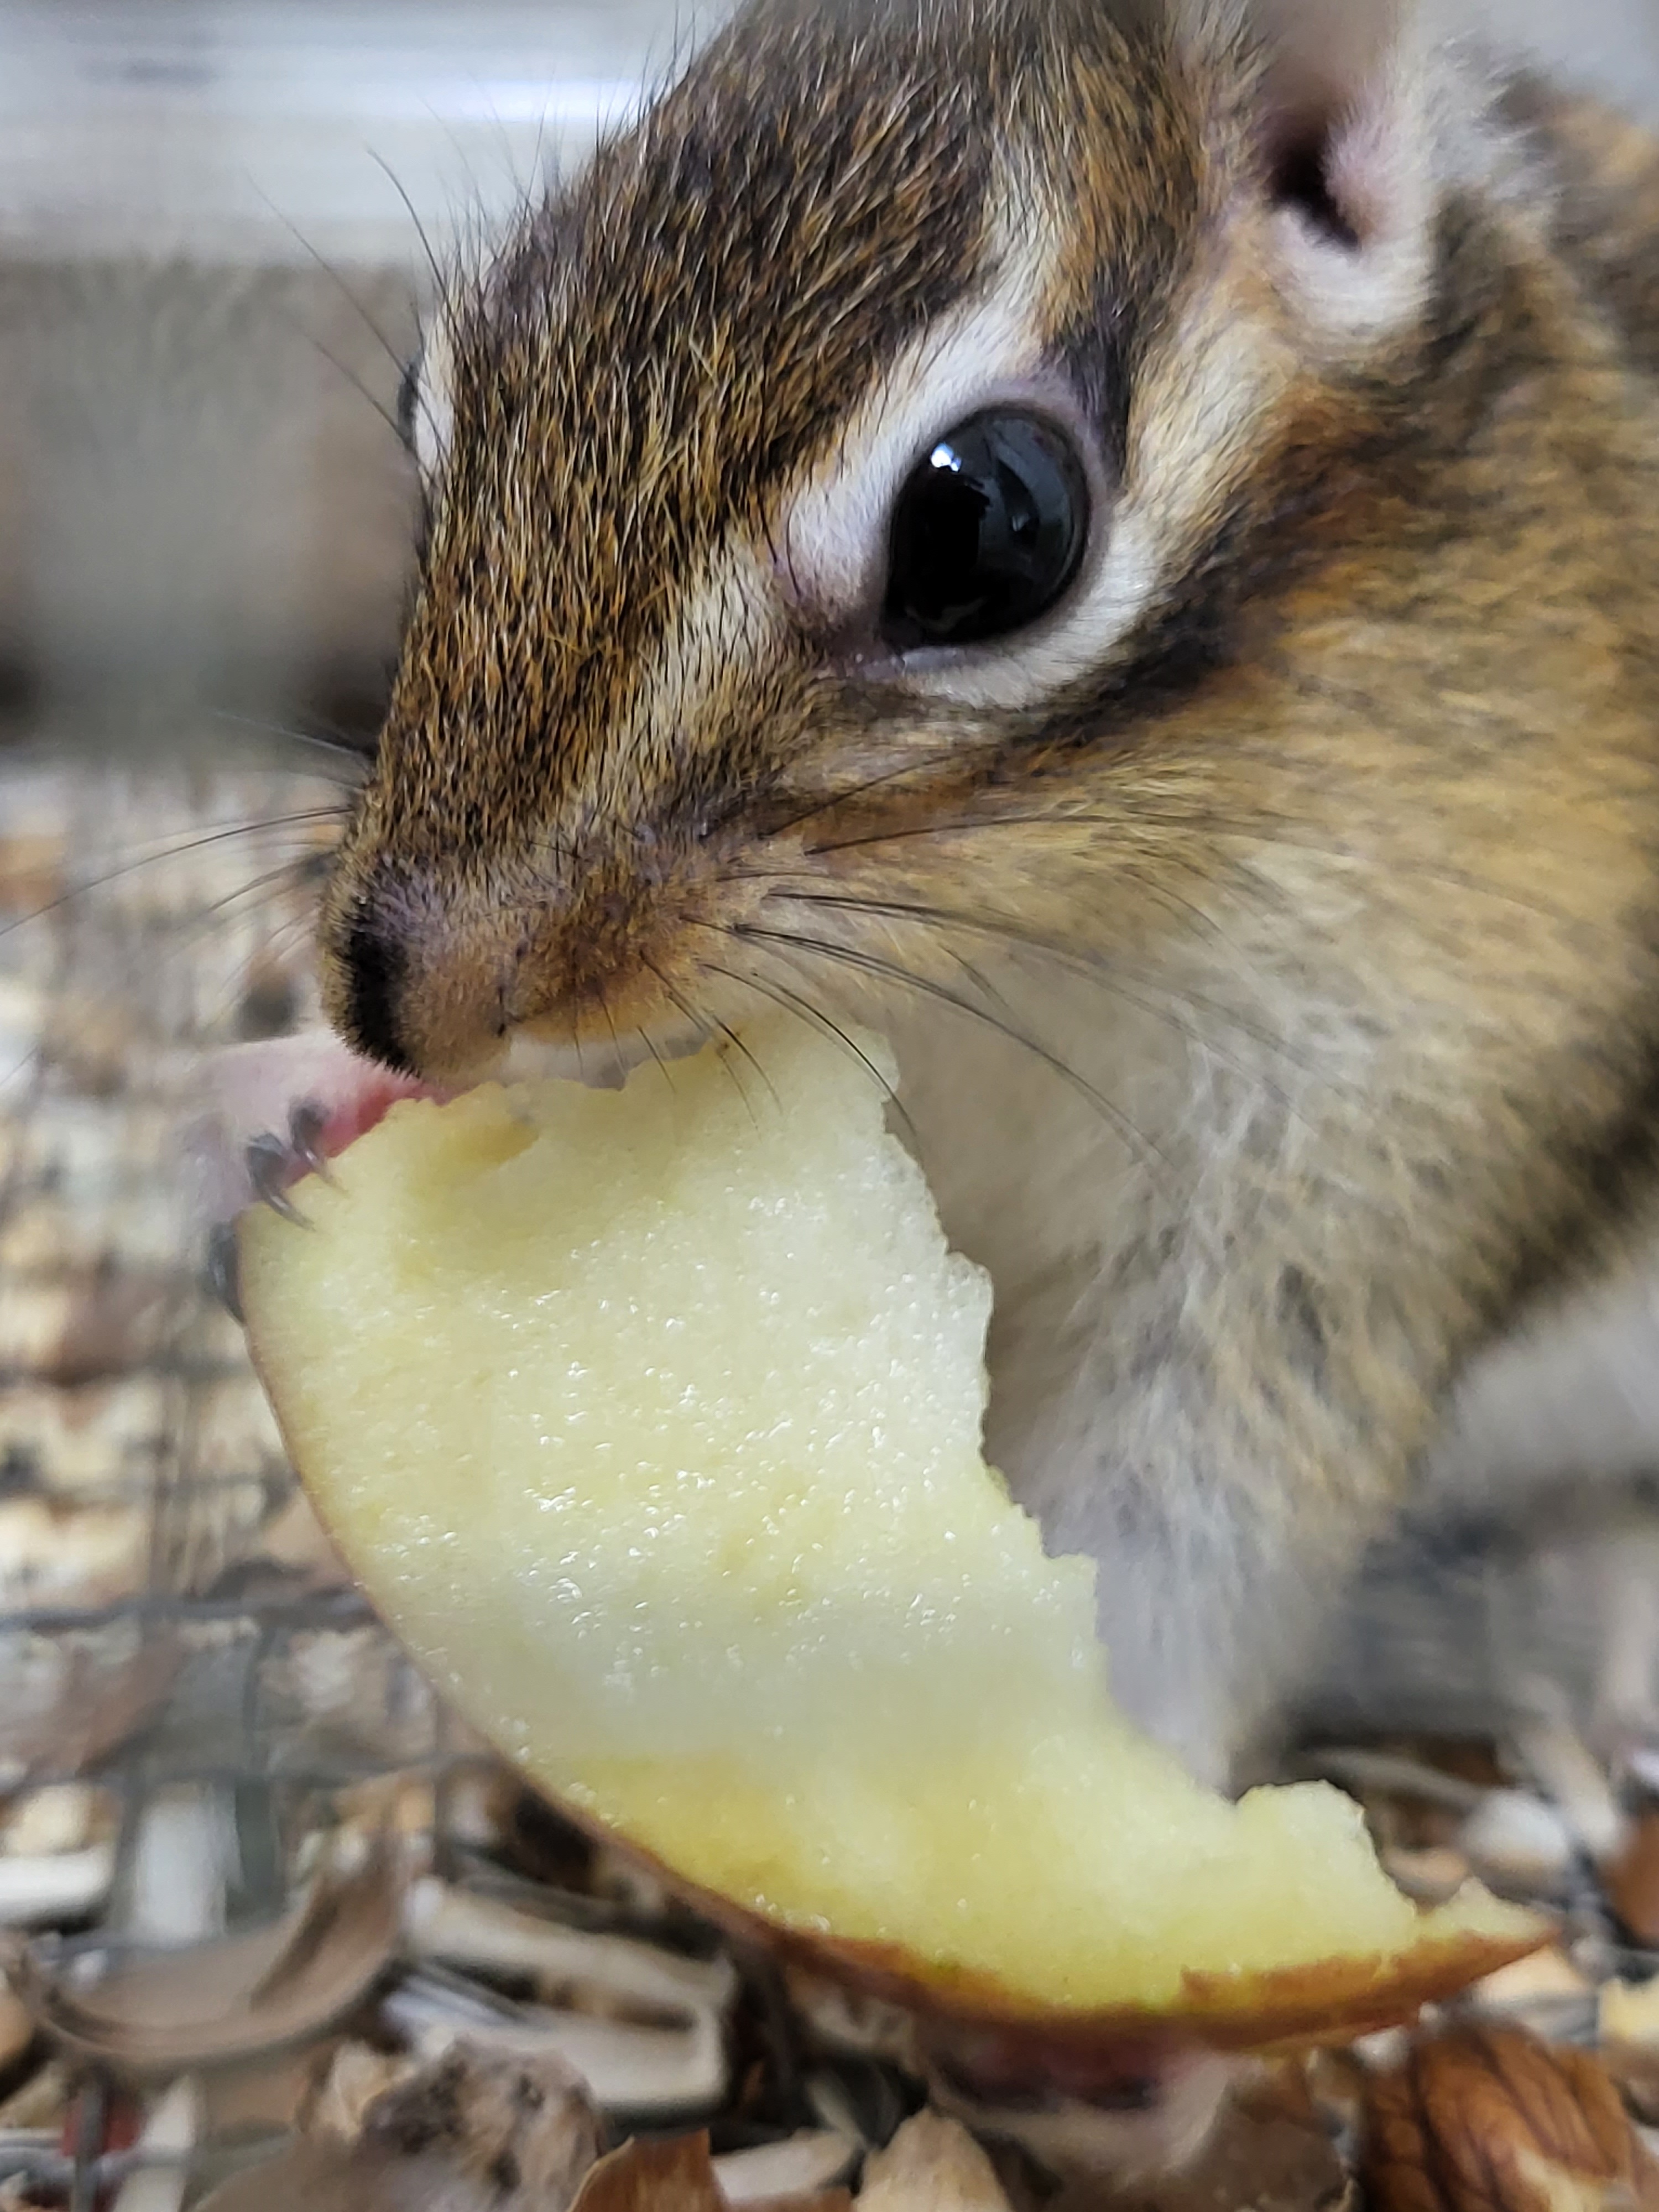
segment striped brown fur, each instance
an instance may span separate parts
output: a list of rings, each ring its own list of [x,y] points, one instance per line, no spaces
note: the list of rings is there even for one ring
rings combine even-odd
[[[953,1232],[996,1277],[992,1446],[1052,1538],[1100,1558],[1103,1626],[1127,1702],[1204,1768],[1223,1771],[1269,1713],[1366,1541],[1390,1524],[1448,1390],[1473,1354],[1632,1231],[1659,1167],[1658,392],[1659,155],[1585,108],[1388,40],[1327,84],[1260,24],[1081,0],[899,0],[831,11],[762,2],[447,303],[431,528],[382,746],[327,896],[324,969],[333,1018],[367,1051],[431,1076],[473,1073],[518,1033],[594,1050],[642,1035],[659,1051],[783,1003],[893,1032],[915,1132]],[[916,677],[864,649],[870,607],[798,574],[805,514],[868,465],[882,419],[983,303],[1023,326],[1075,410],[1097,471],[1096,575],[1122,575],[1094,646],[1058,614],[1024,659]]]

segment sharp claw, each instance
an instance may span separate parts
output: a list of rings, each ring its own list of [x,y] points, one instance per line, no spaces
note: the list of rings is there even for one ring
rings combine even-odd
[[[255,1195],[283,1218],[301,1227],[307,1225],[307,1218],[287,1195],[285,1187],[293,1157],[284,1139],[269,1133],[254,1138],[246,1147],[245,1158],[247,1173]]]
[[[301,1163],[306,1169],[331,1184],[334,1179],[329,1161],[317,1144],[328,1119],[326,1109],[309,1099],[297,1103],[291,1110],[289,1123],[289,1143],[292,1156]]]
[[[239,1324],[246,1324],[240,1294],[239,1246],[234,1223],[216,1224],[207,1237],[205,1277],[210,1291]]]

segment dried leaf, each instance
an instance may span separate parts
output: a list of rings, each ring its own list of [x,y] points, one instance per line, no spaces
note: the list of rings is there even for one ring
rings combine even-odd
[[[179,2212],[187,2191],[186,2161],[201,2136],[202,2100],[199,2085],[188,2075],[171,2085],[149,2111],[134,2146],[144,2161],[124,2179],[114,2194],[111,2212]]]
[[[599,2161],[591,2170],[575,2199],[572,2212],[727,2212],[726,2201],[716,2179],[706,2132],[663,2142],[633,2140]]]
[[[1496,1790],[1489,1791],[1462,1826],[1456,1842],[1480,1878],[1501,1893],[1528,1899],[1560,1895],[1570,1881],[1578,1847],[1573,1830],[1561,1811],[1534,1794],[1522,1790]]]
[[[356,2155],[359,2160],[447,2160],[458,2177],[501,2193],[501,2212],[519,2201],[538,2212],[565,2212],[599,2153],[602,2126],[584,2081],[572,2068],[547,2055],[531,2060],[497,2057],[471,2045],[457,2045],[434,2063],[394,2084],[368,2107]]]
[[[362,1999],[391,1959],[398,1938],[402,1887],[397,1856],[386,1838],[378,1838],[354,1872],[325,1866],[293,1912],[270,1925],[173,1950],[143,1951],[124,1958],[89,1987],[19,1944],[7,1970],[38,2026],[70,2050],[131,2075],[172,2074],[237,2062],[319,2033]]]
[[[130,1595],[144,1585],[152,1533],[149,1507],[143,1503],[119,1505],[64,1504],[39,1495],[23,1495],[0,1503],[0,1603],[8,1610],[52,1607],[93,1607]]]
[[[349,1577],[304,1493],[296,1488],[278,1514],[260,1533],[260,1554],[298,1577],[302,1587],[326,1588],[348,1584]]]
[[[1361,2175],[1372,2212],[1659,2212],[1659,2166],[1640,2142],[1605,2066],[1589,2052],[1552,2048],[1522,2031],[1469,2027],[1416,2045],[1401,2067],[1369,2085]]]
[[[34,1371],[44,1380],[63,1386],[74,1386],[134,1371],[155,1354],[173,1285],[167,1277],[158,1273],[122,1273],[112,1267],[100,1267],[79,1281],[64,1307],[56,1343],[36,1360]]]
[[[1395,1884],[1417,1901],[1436,1905],[1449,1900],[1468,1877],[1471,1868],[1462,1852],[1449,1845],[1413,1850],[1396,1846],[1381,1853],[1383,1867]]]
[[[88,1771],[152,1717],[179,1671],[182,1642],[176,1631],[131,1619],[117,1619],[98,1627],[53,1633],[22,1631],[0,1638],[0,1788],[17,1790],[42,1771]]]
[[[576,2069],[604,2108],[638,2117],[654,2112],[680,2116],[719,2108],[729,2083],[729,2059],[721,2018],[709,2009],[690,2015],[684,2026],[667,2028],[509,2002],[479,1990],[459,1993],[453,1983],[437,1984],[411,1975],[386,1999],[383,2014],[389,2024],[429,2054],[462,2033],[482,2047],[525,2057],[555,2054]]]
[[[221,2068],[198,2077],[204,2095],[204,2139],[218,2146],[228,2142],[248,2144],[286,2136],[301,2127],[304,2116],[317,2101],[319,2051],[314,2044],[302,2044],[274,2057],[262,2056],[240,2066]]]
[[[327,2074],[305,2115],[306,2133],[349,2148],[361,2138],[370,2109],[378,2099],[419,2071],[419,2062],[404,2053],[383,2051],[361,2042],[345,2042],[336,2051]]]
[[[355,2144],[323,2134],[293,2144],[279,2156],[220,2186],[202,2205],[199,2212],[568,2212],[600,2147],[600,2124],[580,2079],[558,2063],[505,2060],[458,2045],[441,2059],[394,2082],[369,2104]]]
[[[1507,2015],[1542,2005],[1568,2002],[1588,2004],[1594,1998],[1594,1985],[1559,1946],[1553,1946],[1481,1978],[1468,1993],[1469,2002],[1484,2012]]]
[[[1624,1848],[1628,1824],[1604,1763],[1574,1728],[1560,1718],[1545,1718],[1516,1724],[1514,1732],[1515,1750],[1566,1821],[1572,1834],[1594,1859],[1603,1864]]]
[[[1146,2170],[1146,2178],[1103,2185],[1097,2175],[1079,2174],[1072,2192],[1062,2197],[1050,2212],[1218,2212],[1218,2209],[1249,2207],[1251,2212],[1339,2212],[1353,2197],[1352,2181],[1333,2135],[1324,2099],[1314,2096],[1305,2065],[1291,2062],[1241,2087],[1223,2109],[1212,2129],[1190,2160],[1176,2158]]]
[[[114,1844],[104,1841],[78,1850],[52,1854],[0,1857],[0,1926],[27,1926],[54,1920],[74,1920],[91,1912],[103,1899],[112,1882],[116,1856]]]
[[[76,1851],[113,1837],[118,1826],[118,1804],[111,1793],[101,1792],[82,1782],[44,1786],[26,1794],[9,1806],[0,1821],[0,1856],[24,1858]]]
[[[903,2123],[886,2148],[868,2159],[858,2201],[863,2212],[1008,2212],[1008,2201],[986,2153],[961,2124],[933,2112],[922,2112]]]
[[[590,1987],[648,2017],[681,2014],[728,2007],[736,1989],[736,1975],[728,1957],[695,1960],[620,1935],[580,1931],[428,1877],[412,1887],[405,1909],[405,1930],[416,1954],[469,1968],[495,1969],[535,1976],[545,1994],[574,1987]]]
[[[726,2203],[748,2208],[783,2202],[805,2203],[842,2179],[857,2154],[857,2145],[832,2130],[807,2129],[777,2142],[727,2154],[714,2160],[715,2175]]]

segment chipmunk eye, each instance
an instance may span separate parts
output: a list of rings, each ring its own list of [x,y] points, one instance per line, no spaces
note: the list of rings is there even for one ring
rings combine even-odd
[[[1061,596],[1077,573],[1087,533],[1089,491],[1081,462],[1067,439],[1049,422],[1025,411],[994,409],[972,416],[942,437],[913,470],[898,494],[890,524],[889,572],[880,630],[886,642],[902,651],[924,644],[966,644],[999,637],[1031,623]]]

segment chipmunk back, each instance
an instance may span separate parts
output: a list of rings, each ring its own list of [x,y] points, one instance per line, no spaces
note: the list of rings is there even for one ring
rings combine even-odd
[[[1659,155],[1602,118],[1433,43],[1396,9],[1100,5],[1098,0],[869,0],[830,12],[760,0],[586,173],[541,204],[434,321],[412,416],[430,507],[418,586],[380,747],[337,856],[322,920],[326,1003],[349,1044],[401,1079],[462,1082],[529,1044],[600,1060],[731,1036],[763,1009],[886,1030],[903,1069],[902,1106],[952,1236],[995,1279],[990,1449],[1052,1543],[1098,1559],[1101,1624],[1123,1701],[1205,1773],[1224,1777],[1283,1705],[1366,1553],[1411,1507],[1446,1401],[1473,1359],[1644,1235],[1659,1162],[1659,705],[1652,616],[1659,576]],[[307,1077],[343,1113],[349,1077]]]

